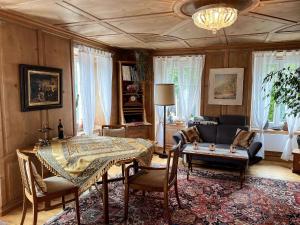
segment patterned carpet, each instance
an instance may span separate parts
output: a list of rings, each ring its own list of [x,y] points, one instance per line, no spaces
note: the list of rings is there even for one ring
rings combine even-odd
[[[171,193],[170,204],[170,209],[172,212],[172,225],[178,225],[200,224],[209,225],[269,225],[295,225],[300,224],[300,183],[282,181],[253,177],[248,177],[242,189],[239,189],[239,182],[231,175],[221,173],[211,172],[199,169],[192,174],[189,181],[186,180],[185,171],[179,169],[179,189],[180,197],[183,209],[178,208],[173,190]],[[144,225],[162,225],[167,223],[163,219],[162,201],[154,197],[163,197],[158,194],[146,194],[145,198],[139,193],[130,196],[129,211],[129,218],[126,224],[123,220],[123,186],[121,182],[110,185],[110,224],[119,225],[123,224]],[[81,219],[83,225],[99,225],[103,224],[102,215],[102,202],[97,191],[93,191],[83,195],[80,200]],[[70,207],[63,212],[48,221],[45,225],[71,225],[75,224],[75,217],[74,208]]]

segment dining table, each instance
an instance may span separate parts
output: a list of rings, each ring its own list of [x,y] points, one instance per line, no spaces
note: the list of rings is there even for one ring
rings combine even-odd
[[[100,181],[102,183],[103,215],[105,224],[109,223],[108,183],[111,181],[108,178],[108,170],[114,165],[119,165],[125,162],[127,163],[131,161],[144,166],[150,166],[155,146],[154,142],[149,140],[138,138],[126,138],[102,136],[80,136],[78,137],[73,137],[68,139],[51,141],[49,145],[44,146],[36,145],[34,148],[35,154],[42,164],[55,175],[64,177],[75,185],[79,187],[79,194],[83,193],[93,185]]]

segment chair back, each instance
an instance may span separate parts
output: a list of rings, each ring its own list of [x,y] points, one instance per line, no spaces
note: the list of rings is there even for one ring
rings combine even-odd
[[[26,155],[17,150],[17,153],[20,170],[22,182],[24,190],[24,194],[26,194],[26,196],[30,196],[34,197],[36,196],[36,192],[34,183],[34,179],[32,169],[32,162],[29,156]]]
[[[170,186],[175,183],[177,179],[177,175],[178,163],[180,152],[181,140],[177,145],[172,148],[173,149],[168,152],[167,166],[166,171],[166,185]]]
[[[119,137],[126,137],[126,126],[124,125],[102,125],[102,136]]]

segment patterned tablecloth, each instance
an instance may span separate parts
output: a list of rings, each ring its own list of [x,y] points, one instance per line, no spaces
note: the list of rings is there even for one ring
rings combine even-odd
[[[131,160],[136,159],[141,165],[149,166],[151,162],[154,149],[154,143],[151,141],[143,139],[123,138],[115,137],[93,136],[85,136],[81,137],[74,137],[66,140],[58,141],[53,141],[50,146],[36,147],[37,152],[36,154],[44,166],[48,168],[52,172],[67,179],[80,188],[79,192],[83,192],[86,190],[99,179],[102,175],[108,171],[110,167],[124,160]]]

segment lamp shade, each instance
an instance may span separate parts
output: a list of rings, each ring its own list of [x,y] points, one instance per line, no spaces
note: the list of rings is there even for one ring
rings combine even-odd
[[[160,105],[164,106],[173,105],[175,104],[174,85],[174,84],[156,84],[155,87],[155,95],[154,104],[156,105]]]

